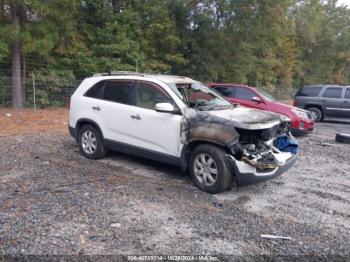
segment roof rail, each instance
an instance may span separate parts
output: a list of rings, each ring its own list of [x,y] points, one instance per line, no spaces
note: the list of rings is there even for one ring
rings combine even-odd
[[[112,71],[108,72],[100,73],[93,74],[93,77],[102,76],[114,76],[125,75],[129,75],[144,76],[144,74],[136,72],[128,71]]]
[[[158,73],[156,74],[151,74],[151,76],[159,76],[168,77],[172,77],[182,79],[192,79],[186,76],[176,75],[166,74]]]

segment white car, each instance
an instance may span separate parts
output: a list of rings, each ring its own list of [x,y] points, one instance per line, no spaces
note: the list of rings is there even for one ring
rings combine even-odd
[[[112,74],[99,74],[84,80],[71,97],[69,124],[70,134],[77,139],[82,155],[90,159],[104,158],[107,148],[179,166],[184,170],[188,170],[196,186],[209,193],[218,193],[228,189],[233,179],[240,185],[262,181],[280,175],[296,161],[297,145],[289,130],[289,119],[281,115],[233,105],[220,95],[203,84],[187,77],[160,75],[149,75],[134,73],[119,72]]]

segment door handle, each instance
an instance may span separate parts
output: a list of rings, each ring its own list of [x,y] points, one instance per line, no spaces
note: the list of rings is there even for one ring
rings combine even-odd
[[[130,116],[132,119],[141,120],[141,119],[140,115],[136,114],[138,115],[132,115]]]
[[[102,109],[98,106],[93,106],[92,109],[98,111],[100,111]]]

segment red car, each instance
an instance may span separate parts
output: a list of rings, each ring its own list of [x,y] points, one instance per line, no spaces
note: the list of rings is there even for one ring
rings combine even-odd
[[[244,106],[273,112],[285,115],[291,119],[291,127],[293,135],[299,136],[304,135],[314,130],[314,120],[310,112],[299,108],[284,104],[276,101],[269,95],[252,87],[243,85],[235,84],[209,83],[208,82],[208,86],[214,89],[225,97],[230,101],[234,103],[238,103]]]

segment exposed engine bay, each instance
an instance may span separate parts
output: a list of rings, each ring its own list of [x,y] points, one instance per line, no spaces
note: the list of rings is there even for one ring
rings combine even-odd
[[[218,143],[230,149],[231,154],[227,154],[243,168],[247,169],[243,163],[253,167],[255,171],[261,171],[268,172],[284,165],[287,160],[297,153],[298,145],[290,132],[290,124],[288,120],[279,115],[255,110],[246,109],[242,110],[237,108],[237,114],[231,114],[227,115],[222,112],[208,113],[210,112],[193,112],[187,115],[183,131],[183,141],[189,143],[197,140],[201,140]]]
[[[292,154],[297,153],[298,144],[290,133],[289,122],[281,122],[280,124],[268,129],[260,130],[245,130],[236,128],[236,131],[240,134],[239,142],[232,147],[232,152],[235,159],[243,162],[261,170],[268,169],[273,169],[282,166],[284,163],[279,160],[275,155],[282,152],[288,152]],[[284,143],[280,143],[282,139]]]

